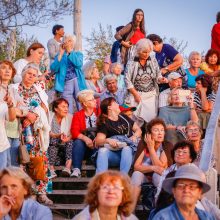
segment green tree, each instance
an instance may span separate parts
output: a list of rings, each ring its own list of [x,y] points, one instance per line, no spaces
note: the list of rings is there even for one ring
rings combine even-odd
[[[86,59],[89,60],[95,60],[97,64],[99,70],[102,71],[103,63],[103,61],[107,55],[109,55],[111,52],[112,45],[114,41],[112,27],[111,25],[107,25],[105,29],[99,22],[98,29],[98,30],[93,29],[89,37],[85,37],[85,39],[87,43],[87,49],[85,49]]]

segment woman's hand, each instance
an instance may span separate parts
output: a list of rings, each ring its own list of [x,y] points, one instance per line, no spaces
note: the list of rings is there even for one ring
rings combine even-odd
[[[13,107],[13,104],[12,99],[7,93],[4,98],[4,100],[9,108]]]
[[[134,95],[134,97],[135,101],[139,104],[141,101],[141,97],[138,93]]]
[[[71,136],[68,136],[63,133],[62,133],[60,137],[61,141],[65,143],[71,140]]]
[[[194,107],[193,98],[191,93],[190,95],[186,97],[188,102],[189,107],[192,108]]]
[[[124,41],[120,43],[122,44],[122,45],[127,48],[130,48],[132,45],[130,41]]]
[[[65,45],[66,44],[60,44],[58,57],[58,61],[60,61],[61,60],[63,55],[65,51],[65,47],[64,49]]]
[[[83,138],[85,143],[89,148],[93,148],[93,141],[89,138],[87,136],[83,136],[85,137]]]
[[[152,167],[153,172],[158,173],[156,174],[162,175],[162,174],[164,170],[165,169],[159,166],[155,166],[157,165],[153,166]]]
[[[138,137],[137,137],[134,135],[133,135],[129,138],[132,142],[136,143],[138,141]]]
[[[146,143],[149,150],[149,151],[155,148],[155,140],[153,139],[151,134],[149,133],[146,134],[144,139]]]
[[[117,143],[118,141],[114,139],[108,138],[107,137],[106,141],[110,146],[111,144],[111,147],[117,148],[118,147]]]
[[[162,84],[168,83],[168,79],[164,77],[160,77],[158,80],[159,83]]]
[[[29,120],[31,124],[35,124],[34,123],[37,119],[38,115],[32,112],[28,112],[28,115],[27,113],[26,119],[28,119]]]
[[[167,124],[166,129],[176,130],[176,126],[171,124]]]
[[[0,217],[2,217],[8,214],[11,209],[11,208],[15,203],[15,201],[13,197],[5,195],[4,195],[0,197]]]

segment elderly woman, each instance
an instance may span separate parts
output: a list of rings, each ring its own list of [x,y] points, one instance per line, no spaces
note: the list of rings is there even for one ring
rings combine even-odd
[[[0,173],[0,205],[1,209],[0,210],[0,218],[4,220],[11,219],[24,219],[47,220],[52,220],[52,214],[49,208],[40,204],[36,201],[30,198],[31,196],[31,187],[33,183],[32,179],[20,168],[14,167],[10,167],[3,169]]]
[[[161,76],[160,70],[157,62],[155,58],[150,56],[153,49],[153,45],[151,41],[147,39],[142,39],[137,42],[136,47],[136,53],[137,57],[132,61],[128,62],[125,71],[125,81],[126,87],[129,91],[128,95],[125,100],[125,103],[131,106],[138,106],[137,111],[133,113],[135,117],[135,121],[138,121],[138,125],[142,126],[144,122],[148,122],[157,116],[157,110],[158,112],[157,106],[158,86],[158,82],[164,83],[169,81]]]
[[[10,61],[4,60],[0,62],[0,76],[1,80],[0,85],[0,98],[1,102],[4,101],[4,98],[8,93],[12,99],[12,101],[15,108],[16,106],[19,101],[19,95],[18,95],[10,82],[14,76],[16,72],[16,71],[13,65]],[[17,119],[13,120],[15,121],[6,121],[5,125],[6,127],[6,132],[8,139],[10,143],[10,148],[8,154],[7,164],[8,166],[12,164],[14,166],[18,166],[18,148],[20,143],[19,142],[19,124]]]
[[[94,97],[96,98],[97,106],[100,106],[100,97],[105,90],[105,89],[103,85],[101,80],[100,79],[100,74],[99,72],[96,64],[95,61],[88,61],[83,67],[83,71],[85,75],[87,88],[93,90],[94,92]]]
[[[207,75],[215,77],[213,79],[212,86],[212,88],[216,94],[218,89],[220,78],[219,74],[220,72],[220,52],[214,49],[209,49],[205,57],[205,62],[202,63],[200,67]]]
[[[119,88],[123,89],[125,88],[125,84],[124,75],[121,74],[123,69],[122,65],[119,63],[112,63],[111,66],[111,73],[117,76],[118,89]]]
[[[171,220],[190,219],[213,220],[215,219],[211,214],[203,210],[196,208],[196,204],[199,199],[201,199],[202,194],[210,190],[211,187],[204,181],[204,174],[196,165],[192,164],[182,165],[176,172],[175,175],[176,176],[165,179],[163,183],[163,188],[167,193],[173,194],[175,201],[172,205],[158,212],[153,218],[153,220],[163,220],[167,219]]]
[[[95,134],[97,116],[99,115],[99,111],[96,107],[96,100],[94,97],[94,92],[91,90],[83,90],[78,93],[77,98],[80,103],[82,107],[82,109],[74,114],[73,117],[71,127],[71,132],[73,140],[74,140],[73,145],[72,153],[73,171],[71,175],[71,177],[80,177],[81,175],[81,171],[82,162],[86,154],[87,155],[91,155],[95,152],[94,146],[95,148],[93,141],[95,137],[94,132]]]
[[[132,201],[131,186],[129,177],[120,173],[121,172],[115,171],[110,170],[105,172],[98,174],[91,180],[88,186],[87,196],[86,194],[85,202],[88,206],[81,212],[72,219],[75,220],[87,220],[94,219],[94,220],[98,219],[103,220],[101,219],[111,220],[115,219],[120,220],[134,220],[138,219],[130,212],[132,212],[131,207]]]
[[[133,49],[136,47],[133,47],[139,40],[145,38],[146,33],[145,28],[144,13],[142,9],[136,9],[133,14],[132,19],[133,20],[121,29],[115,34],[115,38],[120,42],[122,46],[121,51],[121,60],[123,64],[126,64],[129,59],[129,58],[133,58]]]
[[[118,104],[114,98],[110,97],[105,99],[101,103],[101,114],[97,124],[97,128],[98,132],[95,140],[98,147],[99,145],[98,155],[96,164],[97,168],[96,172],[98,173],[107,170],[110,166],[119,167],[120,165],[120,172],[128,173],[132,164],[133,156],[134,151],[136,151],[136,147],[141,136],[141,130],[134,121],[127,116],[119,112],[121,112]]]
[[[22,76],[21,76],[23,68],[29,63],[34,63],[39,66],[45,51],[45,49],[43,45],[41,43],[35,42],[28,47],[26,55],[26,58],[24,58],[17,60],[14,64],[14,66],[16,70],[16,74],[13,79],[14,83],[20,83],[22,80]],[[39,76],[42,74],[39,69]]]
[[[192,143],[193,143],[195,151],[196,151],[197,155],[197,157],[194,163],[199,166],[202,153],[203,147],[203,142],[202,137],[203,131],[198,123],[191,121],[190,120],[187,124],[185,129],[186,135],[187,140],[188,140]],[[210,167],[213,167],[215,162],[214,154],[213,156],[212,154],[212,158]]]
[[[38,74],[39,70],[37,65],[33,63],[28,63],[24,68],[21,75],[22,77],[22,82],[15,85],[17,92],[20,96],[21,100],[18,107],[21,111],[20,115],[21,119],[22,133],[22,137],[29,153],[31,160],[31,166],[27,165],[27,170],[30,176],[35,180],[35,184],[33,187],[36,192],[38,196],[38,201],[47,204],[52,204],[52,201],[47,198],[46,194],[46,190],[48,179],[47,175],[48,173],[48,166],[47,149],[49,145],[49,132],[50,128],[48,120],[48,104],[47,100],[48,98],[44,90],[35,83],[38,79]]]
[[[78,111],[80,107],[77,101],[76,97],[78,92],[86,88],[86,84],[85,80],[84,75],[81,69],[83,64],[83,54],[79,51],[74,51],[75,41],[76,43],[76,37],[73,35],[65,35],[64,38],[64,43],[60,45],[60,49],[58,54],[55,58],[53,63],[51,65],[51,71],[55,72],[55,91],[56,91],[62,94],[60,95],[67,100],[69,104],[69,113],[73,114],[74,112],[74,99],[75,101]]]
[[[196,82],[195,81],[196,77],[201,75],[204,74],[204,71],[201,70],[200,67],[202,61],[201,54],[199,52],[193,51],[190,54],[188,59],[190,66],[187,70],[186,68],[185,70],[188,80],[188,88],[192,90],[194,90],[196,86]]]
[[[52,109],[52,111],[50,115],[50,124],[51,128],[50,135],[50,144],[48,150],[49,162],[50,166],[51,178],[53,178],[57,176],[54,166],[55,164],[59,164],[60,166],[60,160],[58,160],[58,153],[60,150],[65,152],[65,167],[62,171],[62,176],[70,176],[71,172],[72,158],[72,136],[70,132],[72,119],[72,115],[68,113],[68,106],[69,104],[66,99],[60,98],[53,102]]]
[[[159,117],[163,119],[165,122],[167,126],[167,130],[166,139],[170,141],[174,144],[179,141],[183,139],[184,139],[183,134],[183,129],[185,125],[186,127],[187,122],[190,120],[197,122],[198,122],[198,117],[194,107],[193,100],[191,96],[192,95],[186,96],[185,97],[185,101],[189,103],[187,104],[189,105],[185,106],[183,101],[181,98],[181,92],[183,91],[178,88],[174,88],[169,95],[168,100],[170,104],[170,106],[165,106],[160,108],[159,111]]]
[[[134,206],[135,206],[139,196],[141,189],[141,184],[145,182],[153,182],[157,186],[160,176],[154,174],[158,173],[157,174],[161,175],[164,170],[167,166],[172,164],[170,153],[171,148],[172,150],[172,145],[169,143],[164,141],[165,132],[166,128],[164,121],[158,118],[154,118],[147,125],[147,131],[144,140],[140,141],[138,147],[134,160],[134,172],[132,175],[132,183],[134,187],[133,189],[134,201]],[[151,178],[153,174],[153,179]]]

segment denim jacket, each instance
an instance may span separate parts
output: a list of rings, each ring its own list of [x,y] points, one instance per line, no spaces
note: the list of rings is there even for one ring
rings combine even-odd
[[[184,218],[180,212],[175,202],[169,206],[167,208],[163,209],[156,214],[152,219],[153,220],[184,220]],[[205,211],[201,210],[197,208],[195,208],[195,212],[196,212],[200,220],[215,220],[215,218],[209,213]]]

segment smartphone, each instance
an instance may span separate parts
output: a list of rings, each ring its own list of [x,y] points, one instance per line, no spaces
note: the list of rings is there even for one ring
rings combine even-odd
[[[181,89],[180,91],[179,89],[179,97],[181,102],[188,102],[188,96],[190,96],[191,92],[190,90],[185,90]]]

